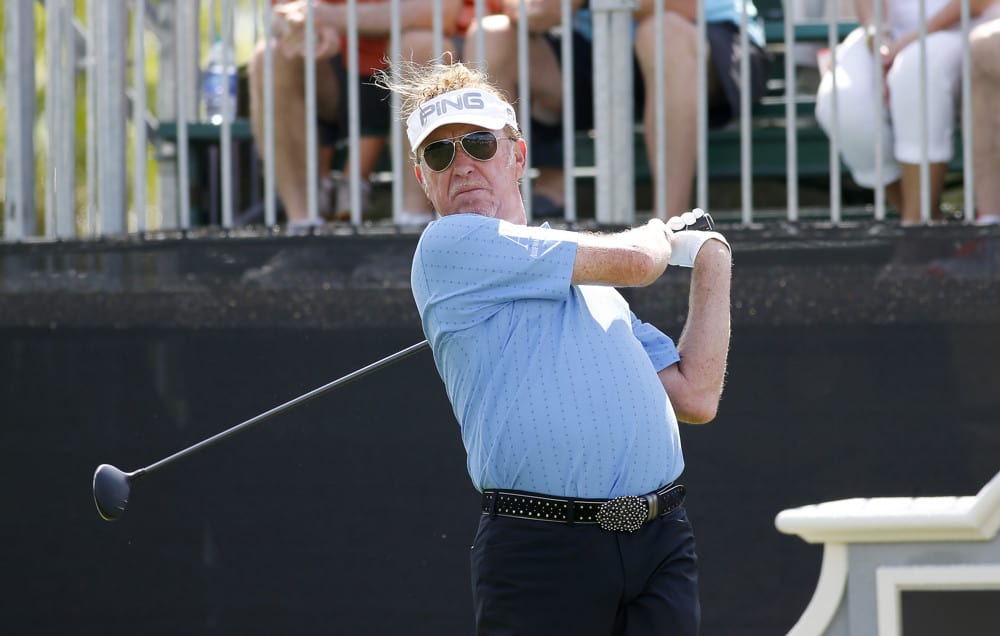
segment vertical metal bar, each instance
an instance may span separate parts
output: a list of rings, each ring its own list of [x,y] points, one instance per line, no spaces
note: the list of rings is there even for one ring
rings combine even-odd
[[[191,228],[190,176],[188,130],[188,122],[191,115],[191,106],[194,101],[191,94],[192,82],[191,72],[194,64],[193,44],[196,38],[191,37],[198,25],[197,7],[186,1],[176,4],[174,39],[176,46],[176,54],[177,132],[177,171],[178,177],[180,226],[184,231]]]
[[[98,51],[102,53],[97,57],[98,83],[98,177],[100,194],[101,232],[105,234],[119,234],[125,232],[125,172],[122,168],[126,165],[125,150],[125,114],[124,75],[125,49],[124,6],[118,3],[98,3],[98,32],[102,34],[98,39]]]
[[[874,104],[872,109],[875,119],[875,191],[874,195],[875,209],[875,219],[880,221],[884,220],[886,215],[885,196],[885,185],[883,177],[884,133],[885,104],[884,97],[884,76],[882,67],[881,48],[884,7],[883,0],[874,0],[875,39],[873,47],[872,70],[875,79]]]
[[[630,224],[634,221],[635,213],[633,93],[632,88],[632,3],[627,0],[595,0],[591,3],[594,21],[594,68],[596,141],[595,139],[597,219],[598,223]]]
[[[830,55],[830,68],[832,76],[831,110],[834,123],[833,133],[830,137],[829,159],[830,179],[830,220],[834,223],[839,223],[842,217],[841,210],[841,177],[839,151],[839,142],[837,130],[840,121],[837,79],[837,46],[839,42],[838,22],[839,8],[839,0],[832,0],[828,6],[828,47]]]
[[[518,9],[517,31],[518,65],[518,117],[527,146],[526,166],[533,169],[533,159],[530,122],[531,116],[530,61],[528,57],[528,20],[526,3],[520,1]],[[533,212],[532,197],[533,185],[530,178],[523,178],[521,182],[521,192],[528,220],[533,219]]]
[[[481,28],[476,29],[475,46],[475,56],[474,60],[476,65],[482,67],[485,47],[485,31]],[[475,0],[474,5],[476,24],[481,24],[485,13],[485,0]],[[563,23],[566,23],[565,11],[563,14]]]
[[[319,223],[318,207],[318,159],[317,155],[318,145],[316,90],[315,27],[315,9],[314,2],[310,1],[307,5],[306,34],[306,55],[304,67],[305,78],[306,120],[306,153],[307,217],[310,225],[315,225]]]
[[[920,97],[919,113],[921,154],[920,171],[920,206],[922,222],[928,223],[931,217],[930,184],[930,171],[928,153],[928,133],[927,129],[928,115],[928,102],[927,72],[928,68],[926,44],[927,33],[926,18],[926,0],[919,0],[918,4],[919,10],[919,47],[920,77],[919,81]]]
[[[707,30],[705,8],[704,2],[697,2],[697,36],[696,40],[697,74],[696,88],[697,94],[697,115],[696,119],[697,133],[697,146],[696,195],[697,207],[708,210],[708,189],[707,185],[708,169],[707,165],[708,157],[708,139],[707,128],[708,124],[707,75]]]
[[[632,35],[633,23],[631,3],[626,3],[621,9],[611,13],[612,29],[612,47],[613,54],[610,59],[613,70],[612,75],[614,94],[619,98],[611,100],[614,142],[614,147],[620,154],[616,169],[612,171],[615,208],[614,222],[622,224],[632,224],[635,220],[635,184],[634,123],[633,58]],[[607,156],[609,162],[615,154],[611,153]]]
[[[271,0],[263,0],[264,8],[264,36],[265,40],[264,63],[264,113],[263,117],[264,135],[264,165],[265,173],[264,180],[265,192],[264,196],[265,216],[265,224],[270,227],[277,225],[275,173],[274,158],[274,75],[273,62],[274,58],[273,25],[273,13]]]
[[[59,80],[61,72],[61,26],[62,0],[50,0],[45,3],[45,28],[46,66],[48,79],[45,89],[45,120],[48,133],[46,147],[44,233],[46,237],[58,236],[57,219],[56,189],[62,186],[60,182],[62,177],[57,159],[63,151],[60,143],[64,135],[60,125],[59,109],[62,98],[62,84]]]
[[[968,222],[973,222],[975,218],[975,201],[974,140],[971,86],[971,58],[969,32],[971,18],[969,0],[961,0],[960,5],[961,13],[962,47],[962,130],[964,219]]]
[[[132,31],[133,45],[133,133],[134,137],[133,156],[133,203],[136,220],[136,230],[141,233],[146,230],[146,148],[147,140],[145,119],[146,113],[145,60],[145,0],[136,0],[133,4],[133,27]]]
[[[97,125],[96,112],[97,108],[95,43],[97,38],[95,27],[96,19],[96,4],[98,0],[86,0],[86,70],[85,74],[86,88],[85,102],[86,120],[85,126],[86,148],[86,196],[85,229],[88,236],[92,237],[97,236],[98,200],[96,167],[97,163],[96,133]]]
[[[348,119],[349,151],[348,156],[350,168],[349,197],[351,223],[358,227],[362,221],[361,188],[361,179],[368,176],[361,174],[360,138],[359,75],[357,0],[347,0],[348,12],[347,36]]]
[[[795,56],[795,2],[785,1],[784,5],[783,23],[785,47],[784,67],[785,87],[786,154],[787,220],[791,222],[797,221],[799,216],[798,167],[798,121],[797,86]]]
[[[56,198],[59,237],[70,238],[76,236],[76,208],[75,201],[76,179],[76,145],[75,124],[76,102],[76,41],[73,18],[73,4],[71,0],[62,0],[59,28],[61,35],[61,72],[56,81],[61,83],[62,98],[58,106],[60,129],[65,138],[62,141],[62,152],[56,157],[61,175]]]
[[[411,175],[404,175],[404,165],[409,167],[409,145],[404,141],[403,130],[403,123],[399,116],[401,105],[401,99],[399,93],[392,90],[390,98],[392,118],[390,132],[391,137],[392,203],[392,218],[397,221],[402,218],[404,199],[404,178],[416,178]],[[400,41],[402,30],[400,14],[400,0],[391,0],[390,35],[390,58],[392,62],[389,71],[392,82],[399,82],[398,68],[402,58]]]
[[[574,86],[575,70],[573,52],[573,11],[571,0],[561,0],[561,20],[563,36],[561,40],[562,73],[561,75],[563,102],[562,115],[564,157],[564,219],[571,222],[577,221],[577,211],[575,170],[576,165],[575,150],[575,101]],[[523,128],[530,128],[530,125],[521,124]]]
[[[34,43],[35,26],[33,5],[19,0],[6,0],[5,38],[5,72],[7,93],[7,104],[5,170],[7,189],[4,206],[3,239],[12,242],[36,234],[34,183],[35,179],[35,159],[33,133],[35,118],[35,80],[34,76],[35,58]]]
[[[434,43],[434,53],[439,56],[443,54],[444,45],[443,36],[443,26],[444,22],[443,13],[443,2],[440,0],[434,0],[432,3],[432,28]]]
[[[603,61],[608,59],[610,51],[610,20],[607,12],[598,10],[591,1],[593,13],[593,42],[592,55],[595,62],[593,66],[594,106],[595,219],[599,223],[611,223],[613,216],[611,193],[611,167],[607,153],[612,151],[611,129],[609,113],[612,90]]]
[[[749,225],[753,219],[752,211],[753,203],[752,174],[752,134],[750,126],[751,116],[749,50],[747,0],[743,0],[741,4],[740,19],[740,37],[741,56],[740,65],[740,118],[741,140],[741,200],[742,208],[741,217],[744,225]]]
[[[234,13],[235,9],[233,0],[221,0],[221,38],[223,43],[224,55],[225,80],[221,104],[223,117],[220,132],[221,163],[220,172],[222,219],[222,226],[227,229],[233,227],[233,160],[232,137],[232,120],[231,113],[233,97],[230,93],[230,79],[228,74],[230,68],[235,69]]]
[[[664,74],[665,70],[664,31],[664,8],[662,2],[656,2],[654,10],[655,28],[655,44],[654,48],[655,60],[654,66],[655,80],[654,84],[655,106],[655,172],[652,176],[654,188],[654,200],[652,214],[654,218],[666,219],[671,213],[667,208],[667,183],[666,174],[667,152],[667,136],[672,133],[667,129],[666,120],[666,102]]]

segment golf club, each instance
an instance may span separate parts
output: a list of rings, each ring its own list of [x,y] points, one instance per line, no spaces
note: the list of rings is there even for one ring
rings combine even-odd
[[[106,521],[116,520],[124,513],[134,481],[141,477],[262,421],[299,405],[323,393],[353,381],[420,351],[428,346],[429,341],[425,340],[379,360],[340,378],[323,385],[193,445],[145,467],[129,472],[125,472],[114,466],[102,463],[95,471],[93,481],[93,492],[95,504],[100,515]]]

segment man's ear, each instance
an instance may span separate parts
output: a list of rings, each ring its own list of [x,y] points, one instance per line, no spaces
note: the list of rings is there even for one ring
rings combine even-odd
[[[527,145],[525,139],[520,137],[517,141],[518,154],[517,152],[517,161],[519,164],[519,173],[518,178],[523,177],[527,167]]]
[[[425,187],[424,179],[423,177],[422,170],[419,164],[414,164],[414,173],[417,180],[419,184],[423,187]]]

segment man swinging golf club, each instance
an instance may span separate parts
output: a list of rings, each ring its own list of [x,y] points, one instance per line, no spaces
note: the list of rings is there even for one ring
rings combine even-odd
[[[704,423],[715,418],[723,385],[729,341],[731,255],[727,241],[717,232],[685,229],[686,222],[706,221],[702,212],[664,223],[658,219],[618,234],[591,234],[528,226],[518,184],[526,168],[526,143],[521,137],[513,109],[480,71],[458,64],[400,65],[397,77],[381,76],[382,83],[399,93],[418,180],[439,216],[421,235],[412,266],[411,283],[425,333],[461,428],[471,480],[483,494],[479,526],[471,553],[473,595],[478,633],[532,635],[697,634],[700,618],[694,536],[684,506],[685,488],[677,483],[684,466],[677,422]],[[688,318],[677,342],[635,316],[615,287],[650,286],[670,264],[692,268]]]

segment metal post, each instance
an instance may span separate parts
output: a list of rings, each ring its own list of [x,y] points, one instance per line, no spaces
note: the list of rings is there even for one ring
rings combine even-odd
[[[753,201],[752,176],[752,134],[750,125],[751,117],[751,103],[748,24],[747,7],[747,0],[743,0],[741,4],[740,19],[740,33],[739,37],[741,50],[740,71],[740,119],[741,141],[741,197],[742,207],[741,218],[744,225],[752,224],[753,217],[752,213]]]
[[[595,148],[597,180],[596,187],[596,220],[603,224],[630,224],[634,222],[634,140],[632,72],[633,56],[631,43],[634,3],[629,0],[595,0],[591,5],[593,13],[594,39],[593,56],[599,62],[594,64],[594,106],[596,135]]]
[[[708,176],[708,122],[707,75],[707,28],[704,2],[697,2],[696,39],[696,91],[697,113],[696,120],[697,158],[696,181],[696,196],[697,206],[703,209],[709,209],[707,180]]]
[[[100,206],[101,232],[105,234],[119,234],[125,231],[125,138],[125,44],[124,5],[111,2],[97,3],[95,32],[97,36],[96,48],[97,80],[97,124],[98,162],[97,169]]]
[[[19,0],[7,0],[5,30],[7,106],[5,169],[7,188],[4,210],[3,236],[8,242],[35,235],[36,231],[34,186],[35,174],[33,133],[35,117],[34,39],[35,27],[33,5]]]
[[[564,210],[565,220],[572,222],[577,220],[575,169],[576,164],[575,151],[575,102],[573,89],[575,76],[572,40],[573,22],[573,12],[570,0],[561,0],[561,11],[562,31],[564,35],[561,39],[563,112],[564,182]]]
[[[975,219],[975,196],[974,145],[972,101],[971,88],[971,56],[969,35],[971,18],[969,0],[962,0],[960,4],[962,39],[963,43],[962,56],[962,117],[964,208],[964,219],[971,224]]]
[[[837,46],[839,42],[839,37],[837,16],[839,15],[839,0],[832,0],[828,6],[828,47],[830,54],[830,66],[832,77],[831,107],[834,124],[834,133],[830,137],[829,159],[830,173],[830,221],[838,224],[841,220],[841,178],[838,135],[836,131],[840,120],[837,86]]]
[[[786,45],[784,63],[785,87],[786,154],[787,219],[791,222],[797,221],[799,217],[798,166],[798,139],[797,86],[795,56],[795,21],[794,2],[787,1],[783,3],[784,11],[784,38]]]
[[[531,115],[530,63],[528,57],[528,19],[526,3],[521,2],[518,9],[517,32],[518,64],[518,94],[519,98],[518,111],[518,117],[527,146],[526,166],[533,166],[532,142],[530,121]],[[521,184],[521,192],[528,220],[532,219],[534,213],[532,203],[532,197],[533,185],[530,178],[523,178]]]
[[[132,39],[133,43],[133,74],[132,78],[133,106],[132,118],[133,124],[133,204],[136,222],[136,231],[145,232],[147,223],[146,212],[146,180],[147,176],[146,163],[146,146],[147,142],[146,127],[145,46],[145,31],[146,11],[145,0],[135,0],[133,7]]]

